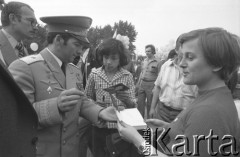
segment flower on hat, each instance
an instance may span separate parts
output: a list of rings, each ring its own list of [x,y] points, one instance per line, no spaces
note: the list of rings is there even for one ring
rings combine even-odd
[[[128,36],[123,36],[119,34],[117,34],[115,38],[117,40],[121,41],[126,49],[130,48],[129,47],[129,43],[130,44]]]

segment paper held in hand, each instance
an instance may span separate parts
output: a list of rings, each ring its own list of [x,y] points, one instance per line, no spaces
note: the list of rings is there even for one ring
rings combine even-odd
[[[147,124],[145,123],[143,118],[141,114],[140,113],[137,108],[132,108],[130,109],[125,109],[121,111],[116,111],[116,112],[118,119],[124,122],[129,125],[134,127],[138,130],[147,128]]]

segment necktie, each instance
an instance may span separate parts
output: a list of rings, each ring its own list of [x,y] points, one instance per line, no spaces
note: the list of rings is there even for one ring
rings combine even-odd
[[[61,68],[65,76],[66,69],[65,65],[66,64],[62,63]]]
[[[21,58],[25,56],[24,47],[22,43],[20,41],[16,46],[15,48],[17,49],[19,53],[18,52],[18,57]]]

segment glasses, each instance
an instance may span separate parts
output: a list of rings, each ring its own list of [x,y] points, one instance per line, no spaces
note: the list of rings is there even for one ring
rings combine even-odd
[[[38,27],[39,25],[35,19],[31,18],[22,18],[25,19],[27,21],[29,21],[32,27]]]
[[[35,19],[33,18],[26,18],[21,16],[21,15],[16,14],[14,15],[25,20],[29,22],[30,22],[31,26],[34,27],[38,27],[39,25]]]

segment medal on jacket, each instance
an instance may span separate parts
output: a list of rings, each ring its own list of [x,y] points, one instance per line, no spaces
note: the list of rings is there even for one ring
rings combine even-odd
[[[47,91],[50,95],[52,91],[52,90],[51,86],[50,85],[47,89]]]

